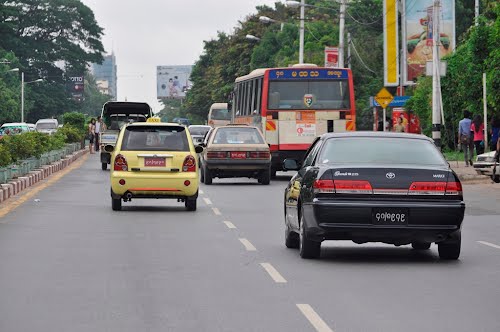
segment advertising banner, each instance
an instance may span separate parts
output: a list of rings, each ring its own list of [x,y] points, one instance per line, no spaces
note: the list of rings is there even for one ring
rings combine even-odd
[[[190,89],[192,84],[190,80],[189,80],[193,65],[182,65],[180,66],[157,66],[157,98],[164,98],[181,99],[186,96],[186,92]]]
[[[383,31],[384,39],[384,86],[398,86],[399,82],[399,66],[398,27],[398,12],[397,7],[399,3],[395,0],[384,0],[383,5],[383,12],[385,13],[383,17],[383,23],[384,27]]]
[[[82,101],[84,96],[83,97],[84,91],[84,75],[82,74],[80,75],[73,75],[69,77],[68,78],[67,84],[67,88],[73,99],[77,101]]]
[[[336,68],[340,67],[339,66],[338,61],[339,55],[339,51],[338,47],[325,47],[325,67]]]
[[[410,84],[419,76],[425,74],[426,66],[426,61],[432,61],[432,34],[433,0],[404,0],[403,4],[405,11],[404,15],[403,34],[404,38],[403,45],[403,53],[405,56],[405,62],[404,75],[406,84]],[[441,8],[439,29],[440,33],[440,56],[441,58],[451,53],[455,48],[455,0],[441,0]]]

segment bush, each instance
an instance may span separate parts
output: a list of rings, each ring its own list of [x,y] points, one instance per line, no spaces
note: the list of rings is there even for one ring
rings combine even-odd
[[[33,155],[31,155],[37,158],[40,158],[41,155],[50,151],[52,146],[51,137],[49,135],[37,132],[29,132],[22,134],[22,135],[28,139],[33,141],[35,146],[34,145]]]
[[[63,116],[63,122],[65,126],[71,126],[80,130],[84,130],[86,128],[85,123],[86,123],[84,114],[77,112],[68,112],[70,113],[65,113]]]
[[[6,148],[9,152],[11,156],[13,162],[16,162],[34,156],[37,143],[36,142],[34,136],[30,135],[26,135],[29,133],[22,133],[24,134],[15,135],[3,138],[3,143]]]
[[[67,126],[65,125],[57,131],[57,134],[60,134],[65,136],[65,142],[68,143],[77,143],[81,142],[84,138],[84,134],[83,130],[79,130],[76,128],[72,126]]]
[[[5,144],[0,143],[0,167],[4,167],[10,165],[12,161],[11,155],[9,150],[5,147]]]

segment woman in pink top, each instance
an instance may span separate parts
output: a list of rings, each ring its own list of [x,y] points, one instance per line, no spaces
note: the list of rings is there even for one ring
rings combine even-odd
[[[484,123],[483,123],[481,115],[476,115],[473,120],[473,122],[471,126],[471,130],[473,133],[474,143],[476,150],[476,154],[479,155],[483,153],[484,153],[484,140],[485,136],[484,129]]]

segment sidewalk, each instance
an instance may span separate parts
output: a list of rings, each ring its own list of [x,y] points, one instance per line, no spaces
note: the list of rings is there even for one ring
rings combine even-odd
[[[483,175],[479,175],[474,168],[475,167],[470,166],[466,167],[464,161],[449,161],[449,163],[451,167],[456,173],[459,177],[461,181],[467,181],[484,180],[488,180],[491,178],[490,177]]]

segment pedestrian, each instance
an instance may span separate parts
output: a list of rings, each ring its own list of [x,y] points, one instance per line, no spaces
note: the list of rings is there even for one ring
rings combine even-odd
[[[95,125],[95,140],[94,138],[95,144],[95,151],[98,152],[100,151],[100,133],[105,130],[106,130],[106,127],[101,116],[98,116]]]
[[[96,120],[93,118],[89,121],[88,130],[87,136],[89,140],[89,150],[90,154],[94,154],[94,148],[95,132],[95,128]]]
[[[485,135],[484,128],[484,124],[482,120],[482,116],[478,114],[479,115],[475,115],[471,125],[471,130],[473,133],[473,139],[476,152],[477,155],[483,154],[485,149],[484,143]]]
[[[491,133],[490,140],[490,151],[495,151],[497,146],[497,142],[499,138],[500,130],[500,118],[497,116],[492,116],[490,124],[490,135]]]
[[[464,153],[465,166],[473,165],[472,160],[474,149],[472,137],[471,126],[472,122],[470,118],[471,114],[468,110],[463,110],[463,119],[459,123],[459,128],[458,132],[459,142],[461,146]]]
[[[405,131],[405,125],[403,124],[404,120],[403,119],[403,115],[402,115],[397,118],[397,123],[394,127],[394,131],[396,132],[400,132],[404,133]]]

